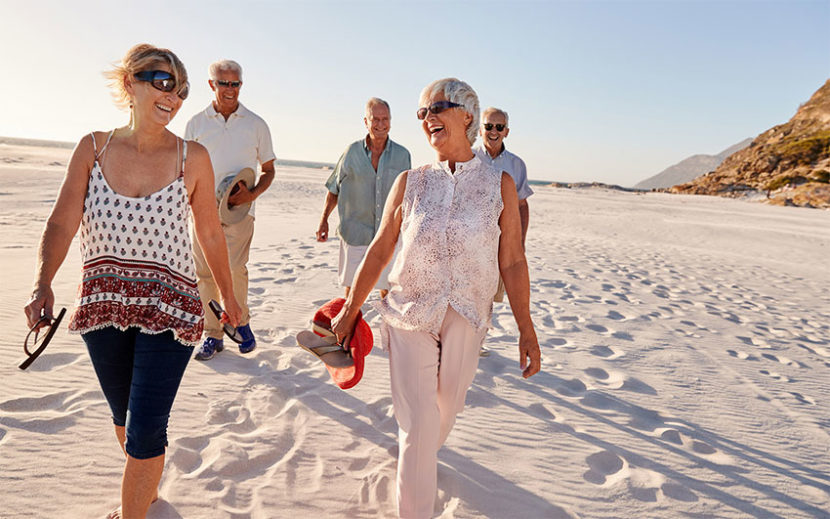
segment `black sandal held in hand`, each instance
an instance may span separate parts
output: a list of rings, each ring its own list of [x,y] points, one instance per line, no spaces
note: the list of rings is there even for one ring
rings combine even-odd
[[[29,331],[24,342],[23,348],[25,353],[28,357],[24,362],[19,365],[20,370],[26,370],[39,356],[45,349],[53,337],[59,326],[67,310],[63,307],[56,318],[45,316],[41,317]],[[45,334],[38,338],[39,332],[39,325],[44,322],[48,322],[48,329]],[[34,338],[32,342],[32,346],[39,345],[37,349],[33,352],[29,351],[28,346],[29,340],[32,335],[34,332]]]

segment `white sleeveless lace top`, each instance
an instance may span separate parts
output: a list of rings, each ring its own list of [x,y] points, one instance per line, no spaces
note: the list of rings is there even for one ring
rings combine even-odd
[[[489,325],[493,299],[498,283],[498,248],[500,236],[499,218],[503,208],[501,193],[501,174],[475,157],[466,163],[457,163],[454,175],[445,161],[409,171],[402,205],[401,248],[390,274],[390,293],[376,306],[386,323],[397,328],[437,334],[449,304],[476,329],[481,330]]]

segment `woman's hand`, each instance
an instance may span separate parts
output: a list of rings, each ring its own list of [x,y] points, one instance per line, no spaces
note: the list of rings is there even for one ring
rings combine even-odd
[[[43,315],[53,317],[54,294],[50,286],[39,286],[34,289],[29,301],[24,308],[24,312],[26,316],[28,328],[32,328]],[[47,326],[50,322],[42,322],[39,327]]]
[[[354,331],[357,319],[357,314],[352,312],[348,311],[347,305],[344,305],[340,312],[331,320],[331,329],[338,341],[348,353],[349,350],[349,344]]]
[[[520,333],[519,344],[520,367],[523,371],[522,373],[524,378],[528,378],[540,371],[541,365],[541,360],[540,349],[535,331],[531,329],[528,333]]]

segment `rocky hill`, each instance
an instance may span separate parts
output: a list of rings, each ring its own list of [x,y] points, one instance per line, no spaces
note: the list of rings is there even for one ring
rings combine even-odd
[[[753,139],[748,138],[715,155],[699,154],[691,156],[651,177],[640,182],[633,187],[636,189],[661,189],[688,182],[703,174],[712,171],[729,156],[749,145]]]
[[[788,122],[771,128],[755,138],[749,146],[729,156],[714,170],[687,183],[672,187],[669,191],[677,193],[704,194],[726,196],[741,196],[748,193],[765,192],[772,203],[803,206],[830,208],[830,79],[805,102]]]

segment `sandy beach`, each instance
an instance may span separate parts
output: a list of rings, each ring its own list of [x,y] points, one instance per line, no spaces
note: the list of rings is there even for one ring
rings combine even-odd
[[[482,359],[466,406],[439,457],[437,516],[444,518],[817,518],[830,516],[830,212],[700,196],[538,188],[531,200],[527,252],[532,284],[531,308],[543,355],[542,373],[524,381],[517,364],[517,329],[507,304],[496,304],[486,345],[492,355]],[[342,292],[336,283],[338,240],[318,244],[313,238],[325,194],[326,170],[278,166],[275,184],[257,203],[257,224],[249,265],[252,325],[260,346],[248,357],[229,349],[208,362],[191,361],[171,414],[166,468],[150,518],[365,518],[395,516],[396,423],[392,412],[387,355],[377,346],[367,359],[363,381],[348,392],[334,386],[322,364],[297,346],[294,337],[319,305]],[[97,518],[118,505],[123,459],[114,437],[109,412],[80,337],[67,334],[65,323],[45,352],[26,372],[19,370],[26,327],[22,308],[29,296],[39,236],[57,192],[71,149],[0,144],[0,223],[2,258],[0,409],[0,518]],[[80,255],[75,242],[54,283],[57,305],[71,311],[80,275]],[[379,318],[368,304],[363,309],[379,341]]]

